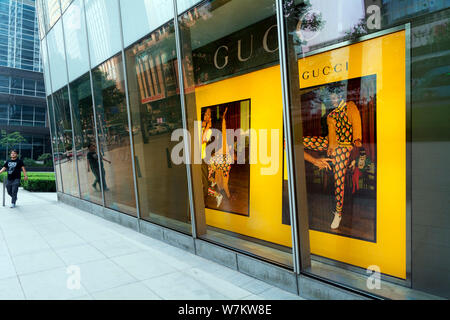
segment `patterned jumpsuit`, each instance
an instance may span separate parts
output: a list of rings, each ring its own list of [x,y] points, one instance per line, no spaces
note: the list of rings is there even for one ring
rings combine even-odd
[[[361,139],[361,119],[356,106],[352,101],[352,110],[351,117],[356,120],[351,122],[349,118],[349,112],[347,103],[345,101],[341,101],[340,105],[329,114],[328,121],[334,123],[334,129],[336,134],[335,149],[335,155],[333,155],[334,164],[333,165],[333,171],[335,183],[334,186],[335,191],[336,213],[342,216],[344,201],[345,177],[350,157],[351,152],[353,148],[353,138],[355,135],[355,139]],[[304,138],[304,147],[307,150],[322,151],[327,151],[330,146],[329,137],[309,136]],[[356,134],[354,134],[354,127],[356,127]]]

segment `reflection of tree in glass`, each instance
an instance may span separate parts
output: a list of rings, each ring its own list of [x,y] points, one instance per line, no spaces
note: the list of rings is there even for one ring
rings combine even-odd
[[[128,118],[126,110],[125,98],[125,94],[116,81],[108,78],[108,74],[97,68],[98,69],[93,70],[94,93],[97,113],[98,111],[97,117],[100,121],[99,125],[99,129],[102,133],[107,135],[113,133],[122,136],[128,135],[127,129],[128,127]]]
[[[366,19],[362,18],[363,19],[360,19],[358,23],[351,28],[350,31],[345,32],[345,40],[355,39],[363,36],[368,34],[369,32]]]
[[[288,30],[296,30],[292,33],[293,39],[293,43],[296,48],[296,52],[301,52],[301,46],[307,45],[307,40],[301,39],[298,33],[299,31],[318,32],[323,28],[325,22],[323,19],[321,14],[312,10],[312,6],[309,0],[305,0],[298,4],[295,3],[298,1],[290,0],[284,2],[284,14],[285,18],[288,18],[289,24],[296,23],[297,25],[293,25],[288,28]]]

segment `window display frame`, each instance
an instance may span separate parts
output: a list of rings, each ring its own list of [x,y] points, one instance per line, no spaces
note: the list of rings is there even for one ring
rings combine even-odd
[[[406,138],[405,144],[406,150],[405,166],[406,170],[406,226],[406,259],[405,263],[406,269],[406,278],[402,279],[384,274],[380,274],[380,280],[410,288],[413,286],[411,280],[412,274],[411,270],[412,262],[411,220],[412,214],[411,205],[412,191],[411,187],[412,171],[412,155],[411,96],[411,24],[405,24],[379,31],[351,40],[345,41],[318,49],[304,54],[300,59],[305,58],[327,52],[381,37],[403,31],[405,32],[405,84]],[[298,241],[300,250],[298,257],[294,257],[301,268],[296,272],[315,278],[328,281],[333,278],[326,276],[327,270],[320,275],[316,274],[311,271],[311,259],[320,262],[348,271],[367,276],[366,272],[363,268],[357,267],[341,262],[321,257],[318,258],[310,253],[308,211],[301,211],[294,214],[296,221],[293,223],[300,229],[299,233],[294,235],[294,243]],[[286,100],[287,112],[291,113],[291,98],[289,95],[290,90],[296,90],[288,88],[290,83],[288,78],[285,79],[287,86],[283,95],[287,94]],[[366,294],[372,295],[373,293],[367,291],[365,279],[359,281],[356,290],[360,290]],[[286,39],[283,35],[286,31],[285,21],[283,21],[281,35],[282,33],[282,48],[288,52]],[[301,122],[301,117],[287,119],[288,125],[291,126],[297,122]],[[296,196],[295,200],[306,199],[306,193],[299,198],[299,194],[291,193],[290,199]],[[294,190],[301,182],[296,183],[289,179],[290,190]],[[284,61],[285,65],[282,67],[286,77],[290,74],[290,70],[288,70],[287,61]],[[294,155],[288,151],[288,165]],[[339,281],[345,286],[345,281],[341,275]],[[297,171],[296,177],[288,176],[291,178],[299,178]],[[297,162],[300,163],[300,157],[297,157]],[[297,163],[296,168],[302,170]],[[301,249],[307,247],[307,250]],[[288,140],[292,139],[291,135]]]

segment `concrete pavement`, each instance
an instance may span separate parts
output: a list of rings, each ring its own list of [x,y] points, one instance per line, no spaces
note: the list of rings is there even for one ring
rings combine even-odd
[[[151,300],[170,299],[190,300],[229,299],[233,300],[302,299],[297,296],[225,267],[98,217],[58,202],[55,193],[31,193],[20,189],[16,208],[0,207],[0,299],[6,300],[27,299],[31,300],[42,299],[75,299],[104,300],[127,299]],[[7,206],[10,199],[7,195]]]

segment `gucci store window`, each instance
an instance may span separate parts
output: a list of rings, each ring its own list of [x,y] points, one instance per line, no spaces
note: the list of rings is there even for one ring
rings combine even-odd
[[[125,51],[128,77],[128,85],[134,146],[140,214],[142,219],[189,234],[191,233],[190,216],[188,201],[188,187],[186,166],[174,163],[171,154],[176,144],[171,138],[173,133],[177,130],[183,128],[178,80],[178,64],[176,56],[176,45],[174,25],[172,20],[133,45]]]
[[[63,189],[60,168],[60,163],[62,159],[61,153],[59,152],[58,145],[58,139],[57,130],[55,122],[54,113],[53,100],[51,95],[47,97],[48,114],[49,124],[51,136],[51,141],[53,153],[53,157],[55,173],[57,192],[63,192]]]
[[[72,122],[70,110],[69,95],[69,91],[67,85],[53,94],[53,104],[55,117],[56,147],[58,151],[59,164],[63,173],[62,178],[62,183],[64,192],[75,197],[79,197],[79,193],[77,172],[73,141]]]
[[[70,84],[75,144],[77,159],[79,182],[81,193],[81,198],[101,205],[103,201],[102,192],[102,188],[99,159],[97,152],[93,103],[91,89],[90,75],[87,73]]]
[[[137,216],[133,176],[132,162],[127,109],[122,55],[118,54],[101,64],[92,71],[96,121],[98,140],[98,158],[99,164],[98,168],[100,181],[96,180],[97,184],[95,187],[102,186],[104,194],[104,198],[106,207],[115,210],[128,214],[132,216]],[[95,153],[95,146],[91,149]]]
[[[442,190],[449,187],[436,169],[448,155],[449,134],[443,119],[448,119],[449,89],[449,10],[438,1],[328,1],[324,0],[286,1],[283,5],[288,60],[290,116],[292,134],[293,162],[296,168],[295,182],[300,209],[297,215],[301,230],[307,230],[300,237],[301,244],[308,249],[300,252],[303,273],[382,297],[425,298],[430,294],[448,298],[450,284],[447,276],[450,266],[448,241],[449,221],[442,215],[449,209],[439,204],[447,198]]]
[[[283,171],[283,111],[275,0],[254,1],[246,0],[204,2],[180,16],[181,44],[183,55],[183,69],[188,126],[191,136],[192,171],[197,233],[200,238],[291,268],[293,264],[292,255],[291,227],[286,221],[285,209],[290,199],[283,197],[284,176],[288,173]]]

